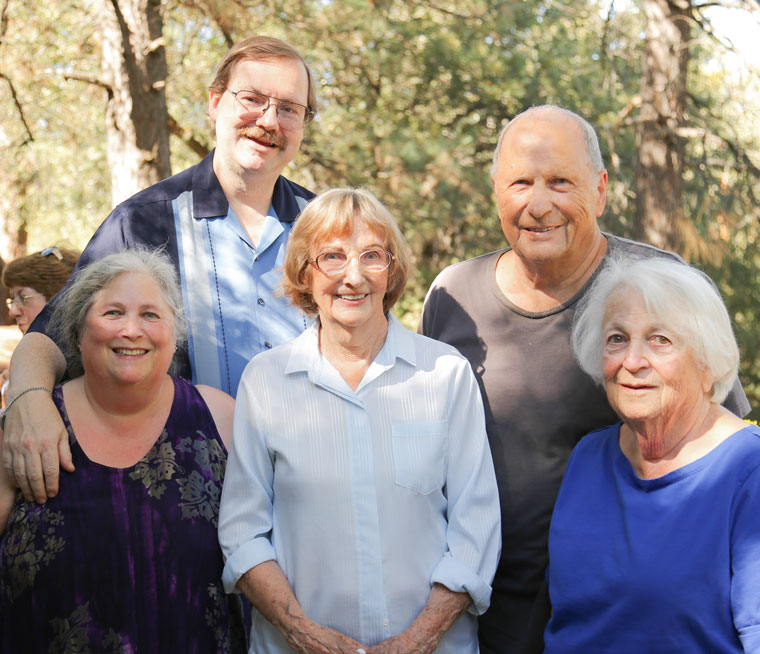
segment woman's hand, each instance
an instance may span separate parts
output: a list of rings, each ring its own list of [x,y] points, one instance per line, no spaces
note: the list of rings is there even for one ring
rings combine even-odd
[[[385,640],[375,646],[368,649],[366,654],[432,654],[435,650],[438,644],[438,639],[431,641],[422,639],[418,636],[404,632],[403,633]]]
[[[307,616],[298,602],[288,581],[279,565],[274,560],[268,560],[257,565],[246,572],[237,582],[237,586],[259,612],[277,628],[290,647],[300,654],[357,654],[358,649],[369,653],[368,648],[352,638],[333,629],[320,625]]]
[[[435,583],[430,593],[426,605],[407,630],[396,636],[387,639],[375,646],[368,649],[366,654],[432,654],[436,649],[441,638],[451,626],[462,614],[471,603],[471,598],[468,593],[455,592],[440,584]]]
[[[352,638],[332,629],[320,625],[304,616],[305,623],[294,628],[284,634],[289,646],[301,654],[356,654],[358,650],[362,649],[366,652],[371,651]]]

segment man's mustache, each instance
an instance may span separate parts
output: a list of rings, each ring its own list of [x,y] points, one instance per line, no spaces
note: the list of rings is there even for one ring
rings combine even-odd
[[[272,131],[253,125],[239,128],[238,132],[240,137],[251,138],[269,145],[284,149],[286,145],[286,142],[284,137]]]

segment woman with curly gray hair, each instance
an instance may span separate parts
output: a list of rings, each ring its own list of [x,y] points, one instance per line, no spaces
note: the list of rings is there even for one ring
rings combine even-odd
[[[756,518],[760,497],[760,429],[741,420],[720,405],[736,378],[739,355],[728,312],[714,284],[702,273],[689,265],[661,258],[647,259],[613,258],[601,271],[575,321],[572,334],[574,351],[581,367],[605,388],[608,400],[622,422],[584,436],[571,455],[554,511],[550,529],[548,583],[553,612],[545,634],[545,653],[688,652],[692,654],[760,652],[760,521]]]
[[[63,472],[58,495],[41,505],[26,500],[3,469],[0,478],[0,651],[41,651],[232,652],[230,610],[221,585],[222,557],[215,533],[234,401],[217,389],[194,385],[167,373],[175,351],[185,332],[181,298],[174,267],[163,255],[145,250],[131,250],[110,255],[82,269],[57,305],[52,321],[59,326],[74,379],[54,389],[31,387],[22,392],[51,393],[65,425],[76,471]]]

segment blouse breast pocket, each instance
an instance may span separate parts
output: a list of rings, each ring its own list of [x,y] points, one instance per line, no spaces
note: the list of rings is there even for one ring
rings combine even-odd
[[[445,456],[448,426],[447,421],[432,421],[428,422],[392,424],[392,446],[396,484],[423,494],[428,494],[443,486],[445,475]]]

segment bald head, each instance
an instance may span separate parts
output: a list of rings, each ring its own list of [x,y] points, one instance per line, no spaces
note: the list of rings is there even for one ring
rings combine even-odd
[[[553,120],[553,118],[560,119],[565,118],[568,123],[577,127],[584,142],[588,161],[594,173],[599,173],[605,170],[597,135],[593,127],[583,118],[574,112],[555,105],[541,105],[527,109],[516,116],[507,123],[500,133],[494,154],[490,177],[495,178],[501,154],[502,145],[506,134],[517,122],[528,118]]]

